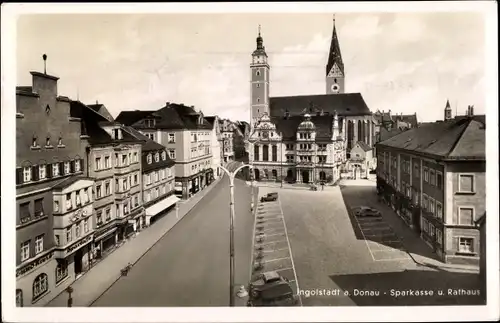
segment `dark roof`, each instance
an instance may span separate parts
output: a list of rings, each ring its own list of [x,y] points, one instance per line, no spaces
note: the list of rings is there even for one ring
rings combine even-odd
[[[65,179],[61,181],[52,187],[55,190],[61,190],[80,180],[92,180],[93,182],[93,179],[88,177],[80,176],[76,175],[78,176],[72,176]]]
[[[328,74],[336,62],[340,69],[343,74],[345,74],[344,71],[344,65],[342,59],[339,42],[337,35],[335,23],[335,19],[334,21],[333,30],[332,34],[331,43],[328,60],[326,67],[326,75],[329,75]]]
[[[118,124],[114,122],[111,122],[104,116],[79,101],[71,101],[70,106],[70,115],[73,117],[81,118],[81,134],[89,136],[88,143],[94,145],[120,143],[135,143],[140,141],[126,131],[122,131],[122,139],[118,140],[112,138],[101,126],[105,124]]]
[[[397,128],[393,128],[389,130],[384,127],[382,127],[380,128],[379,137],[379,142],[381,142],[393,137],[399,134],[404,131]]]
[[[137,139],[141,140],[142,142],[142,152],[159,150],[164,150],[167,148],[166,147],[152,140],[135,129],[129,126],[124,126],[123,128],[129,133]]]
[[[379,145],[397,148],[405,150],[432,156],[442,159],[463,160],[485,160],[485,125],[473,118],[459,118],[445,121],[441,121],[425,125],[405,131],[391,138],[379,143]]]
[[[418,125],[417,117],[416,112],[415,114],[405,115],[396,115],[393,117],[397,120],[398,120],[409,123],[412,127],[417,127]]]
[[[213,126],[204,117],[201,124],[198,124],[197,120],[200,115],[193,107],[168,102],[166,106],[156,111],[125,111],[120,113],[116,119],[116,121],[128,126],[132,126],[137,129],[143,129],[147,128],[152,129],[169,129],[173,130],[188,129],[213,129]],[[146,118],[154,118],[156,122],[153,128],[146,126],[145,121]]]
[[[121,123],[125,125],[131,125],[140,120],[147,117],[156,111],[144,111],[136,110],[134,111],[124,111],[120,112],[120,113],[115,120],[117,122]]]
[[[372,149],[369,145],[362,141],[358,141],[357,143],[360,147],[362,149],[366,152],[372,150]]]
[[[476,225],[481,228],[484,224],[485,226],[486,218],[486,212],[484,212],[483,215],[480,216],[475,222]]]
[[[213,127],[215,122],[215,121],[217,117],[215,116],[206,116],[205,118]]]
[[[349,93],[347,94],[331,94],[275,97],[270,98],[270,116],[275,117],[283,117],[288,112],[290,116],[297,115],[301,115],[305,113],[314,114],[322,111],[329,114],[333,115],[335,111],[341,116],[350,116],[371,115],[371,111],[369,109],[360,93]]]
[[[108,120],[113,121],[114,119],[107,109],[103,104],[98,104],[98,103],[96,104],[86,105],[90,108],[104,116],[108,119]]]
[[[297,129],[301,122],[305,120],[303,116],[291,116],[289,117],[271,117],[271,122],[275,124],[277,132],[281,132],[284,140],[296,140],[296,135]],[[311,120],[316,127],[316,139],[321,141],[322,140],[331,140],[332,134],[333,115],[328,115],[324,116],[311,116]]]

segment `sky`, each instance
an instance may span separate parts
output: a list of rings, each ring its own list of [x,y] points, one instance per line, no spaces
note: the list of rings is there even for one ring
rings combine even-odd
[[[115,117],[120,111],[139,110],[156,110],[171,102],[193,105],[207,115],[216,115],[233,120],[249,120],[251,52],[255,49],[259,23],[271,66],[270,97],[326,93],[325,68],[333,27],[333,13],[238,14],[106,14],[24,15],[19,18],[17,26],[17,85],[31,85],[31,70],[43,71],[42,55],[47,54],[47,73],[60,77],[57,93],[90,104],[97,102],[104,104]],[[361,92],[371,112],[390,109],[392,113],[417,114],[419,121],[442,120],[446,99],[450,100],[454,113],[463,114],[470,103],[474,105],[476,114],[485,114],[485,30],[483,16],[477,12],[448,12],[426,13],[336,13],[335,19],[345,70],[346,92]]]

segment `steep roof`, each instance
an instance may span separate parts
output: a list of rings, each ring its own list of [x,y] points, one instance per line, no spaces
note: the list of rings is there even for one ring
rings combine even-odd
[[[371,111],[369,109],[360,93],[348,93],[344,94],[332,94],[310,95],[275,97],[270,98],[270,117],[284,117],[288,111],[290,116],[299,115],[306,113],[312,114],[323,111],[325,113],[333,115],[336,110],[339,116],[350,116],[371,115]]]
[[[384,127],[382,127],[380,128],[379,137],[379,141],[381,142],[386,140],[399,134],[404,131],[397,128],[393,128],[389,130]]]
[[[335,63],[336,63],[339,68],[344,76],[345,74],[344,69],[344,65],[342,59],[339,42],[336,30],[335,21],[335,17],[333,20],[333,28],[331,42],[330,49],[328,57],[328,61],[326,67],[326,75],[328,75]]]
[[[212,126],[215,124],[215,120],[218,118],[215,116],[206,116],[205,118]]]
[[[282,133],[284,140],[296,140],[296,135],[298,127],[301,122],[305,120],[303,116],[291,116],[289,117],[271,117],[271,122],[276,125],[276,131]],[[311,116],[311,120],[314,124],[316,128],[316,140],[331,140],[332,134],[333,115],[325,115],[323,116]]]
[[[134,111],[124,111],[120,112],[120,113],[115,120],[117,122],[121,123],[125,125],[130,125],[142,119],[147,117],[155,111],[144,111],[136,110]]]
[[[358,141],[357,143],[361,149],[362,149],[366,152],[372,150],[372,148],[364,142],[362,141]]]
[[[107,109],[103,104],[101,104],[98,103],[94,104],[86,105],[90,108],[99,113],[111,121],[114,121],[114,119]]]
[[[142,151],[145,152],[147,151],[162,150],[166,149],[166,147],[152,140],[135,129],[129,126],[124,126],[123,128],[129,133],[137,139],[142,141]]]
[[[379,143],[379,145],[392,147],[423,154],[433,156],[440,159],[450,160],[485,160],[485,124],[471,118],[459,118],[445,121],[440,121],[425,125],[405,131],[393,137]]]

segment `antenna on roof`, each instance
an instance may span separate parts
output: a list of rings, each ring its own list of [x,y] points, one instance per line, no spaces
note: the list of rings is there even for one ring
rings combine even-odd
[[[44,74],[46,74],[46,65],[47,55],[45,54],[44,53],[42,57],[44,61]]]

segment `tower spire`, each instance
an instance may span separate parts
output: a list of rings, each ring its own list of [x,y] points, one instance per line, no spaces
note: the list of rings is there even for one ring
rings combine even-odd
[[[336,29],[336,25],[335,14],[333,16],[333,28],[330,48],[328,57],[328,61],[326,67],[326,74],[327,76],[335,64],[337,64],[338,68],[339,68],[341,73],[344,74],[344,65],[342,59],[339,42]]]

